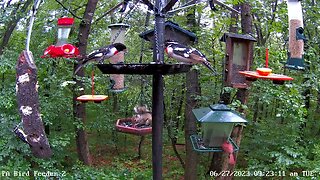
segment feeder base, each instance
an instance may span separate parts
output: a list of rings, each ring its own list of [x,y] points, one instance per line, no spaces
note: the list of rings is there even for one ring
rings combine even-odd
[[[284,67],[288,69],[297,70],[301,70],[301,71],[305,70],[304,60],[303,58],[299,59],[301,58],[288,58],[287,62],[286,62]]]
[[[121,93],[127,90],[128,88],[129,87],[125,87],[121,89],[109,89],[110,92],[117,93]]]
[[[240,74],[244,75],[247,79],[248,81],[248,79],[252,80],[261,79],[267,79],[279,82],[280,81],[286,81],[293,80],[293,78],[291,77],[279,74],[274,74],[272,73],[268,75],[260,75],[258,72],[254,71],[239,71]]]
[[[118,119],[116,123],[116,130],[120,132],[136,135],[141,136],[142,136],[153,133],[152,132],[152,127],[134,127],[132,121],[133,123],[133,118],[121,118],[123,119]]]
[[[205,147],[202,139],[199,135],[191,135],[190,137],[192,144],[194,150],[198,152],[223,152],[222,148],[220,147]],[[228,140],[233,146],[234,152],[238,151],[239,149],[239,148],[232,139],[233,138],[228,138]]]
[[[101,103],[103,101],[108,99],[108,96],[104,95],[83,95],[79,97],[78,96],[76,100],[81,102],[84,103],[91,101],[95,102],[96,103]]]

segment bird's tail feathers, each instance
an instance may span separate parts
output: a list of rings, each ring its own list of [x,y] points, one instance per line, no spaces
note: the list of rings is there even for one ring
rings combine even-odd
[[[84,65],[79,63],[75,71],[74,70],[74,74],[77,74],[80,69],[82,69],[83,66]]]
[[[214,76],[218,75],[218,74],[215,69],[214,69],[210,63],[211,62],[205,61],[203,61],[203,63],[206,67],[212,71]]]
[[[83,58],[80,62],[79,60],[78,65],[74,73],[74,74],[78,74],[76,73],[86,64],[92,59],[94,58],[91,57],[87,57]]]

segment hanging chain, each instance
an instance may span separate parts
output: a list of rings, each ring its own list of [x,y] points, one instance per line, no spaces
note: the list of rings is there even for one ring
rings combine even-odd
[[[135,4],[134,2],[134,4],[130,9],[123,17],[121,21],[121,22],[125,22],[127,20],[132,16],[131,11],[133,11],[137,5],[139,0],[137,0]],[[122,25],[113,39],[112,38],[111,44],[115,43],[116,39],[118,38],[121,33],[123,29],[123,27]]]
[[[157,25],[155,25],[154,30],[155,46],[156,50],[157,62],[159,58],[159,52],[160,54],[159,49],[159,42],[157,29]],[[160,1],[159,4],[158,11],[160,12],[156,12],[156,5],[154,5],[154,7],[153,11],[155,12],[155,16],[159,16],[162,14],[160,14],[161,12],[162,2],[163,1],[159,0]]]

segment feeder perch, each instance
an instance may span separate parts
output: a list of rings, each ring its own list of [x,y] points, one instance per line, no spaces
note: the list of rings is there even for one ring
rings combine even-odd
[[[253,61],[253,50],[254,42],[256,42],[256,39],[249,35],[245,35],[230,33],[226,33],[221,37],[220,41],[225,42],[226,44],[225,64],[224,79],[224,85],[227,86],[235,88],[247,88],[248,86],[246,82],[246,78],[242,76],[239,76],[238,72],[241,71],[246,71],[250,70],[250,67]]]
[[[153,133],[152,132],[152,127],[136,127],[133,125],[134,119],[132,118],[121,118],[123,119],[118,119],[116,125],[116,130],[120,132],[136,135],[142,136]]]
[[[95,92],[94,89],[94,71],[92,71],[91,82],[92,87],[91,90],[91,95],[83,95],[76,98],[76,100],[81,102],[84,103],[91,101],[97,103],[101,103],[103,101],[108,99],[108,96],[104,95],[95,95],[94,92]]]
[[[117,24],[112,24],[108,26],[111,30],[111,41],[115,43],[120,43],[124,44],[125,40],[125,33],[127,29],[127,28],[131,27],[129,25],[121,23]],[[116,93],[125,91],[127,89],[125,86],[124,81],[125,79],[123,74],[111,74],[110,76],[110,80],[111,84],[110,89],[111,92],[116,92]],[[115,55],[110,58],[110,63],[113,64],[124,64],[124,52],[119,52],[119,53]]]
[[[198,40],[195,34],[189,31],[182,28],[177,24],[172,22],[173,21],[166,21],[165,24],[165,41],[174,41],[178,42],[182,44],[189,45],[191,45]],[[147,41],[149,41],[153,44],[155,43],[154,36],[154,30],[149,30],[140,34],[139,36]]]
[[[76,100],[81,102],[84,103],[91,101],[95,102],[96,103],[101,103],[103,101],[108,99],[108,96],[104,95],[84,95],[77,97],[77,99]]]
[[[40,57],[43,58],[55,58],[59,57],[70,58],[74,58],[78,56],[79,55],[79,51],[77,47],[71,44],[68,44],[67,41],[69,35],[71,30],[71,28],[74,22],[74,19],[72,18],[64,17],[58,19],[58,34],[57,41],[56,45],[51,45],[44,51],[44,55]]]
[[[198,136],[192,136],[191,139],[193,144],[196,151],[201,150],[201,149],[207,152],[210,151],[222,151],[221,147],[224,142],[228,140],[231,144],[235,143],[229,139],[233,128],[236,123],[247,123],[247,121],[235,112],[223,104],[210,105],[210,106],[206,108],[194,109],[192,110],[197,120],[201,123],[202,129],[202,139],[194,138]],[[239,148],[234,146],[234,150]]]
[[[191,134],[190,139],[192,143],[193,149],[198,152],[223,152],[222,148],[220,147],[205,147],[203,141],[203,139],[198,135],[192,135]],[[236,152],[240,149],[239,148],[236,144],[232,139],[233,138],[228,138],[228,140],[232,145],[235,153]]]
[[[285,65],[286,68],[297,70],[304,70],[304,60],[303,58],[304,42],[306,39],[303,33],[304,33],[303,24],[303,19],[301,2],[298,0],[288,0],[287,3],[288,12],[289,26],[289,33],[288,54],[288,59]]]
[[[254,81],[257,79],[267,79],[272,80],[274,84],[280,84],[280,85],[284,84],[284,81],[294,80],[292,79],[294,78],[280,74],[275,74],[271,73],[272,71],[272,69],[268,68],[268,62],[269,56],[268,49],[266,49],[266,63],[265,68],[257,68],[256,71],[239,71],[240,74],[244,75],[245,78],[250,81]]]

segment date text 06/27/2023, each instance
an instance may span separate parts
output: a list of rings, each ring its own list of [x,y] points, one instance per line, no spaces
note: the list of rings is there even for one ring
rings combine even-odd
[[[277,177],[285,176],[296,177],[300,176],[305,177],[320,177],[320,172],[316,171],[307,171],[295,172],[277,171],[262,171],[256,170],[258,171],[220,171],[222,172],[214,171],[210,171],[208,175],[216,177],[223,176],[221,177],[225,176],[244,177],[252,177],[250,176],[257,177],[274,177],[279,176]]]

